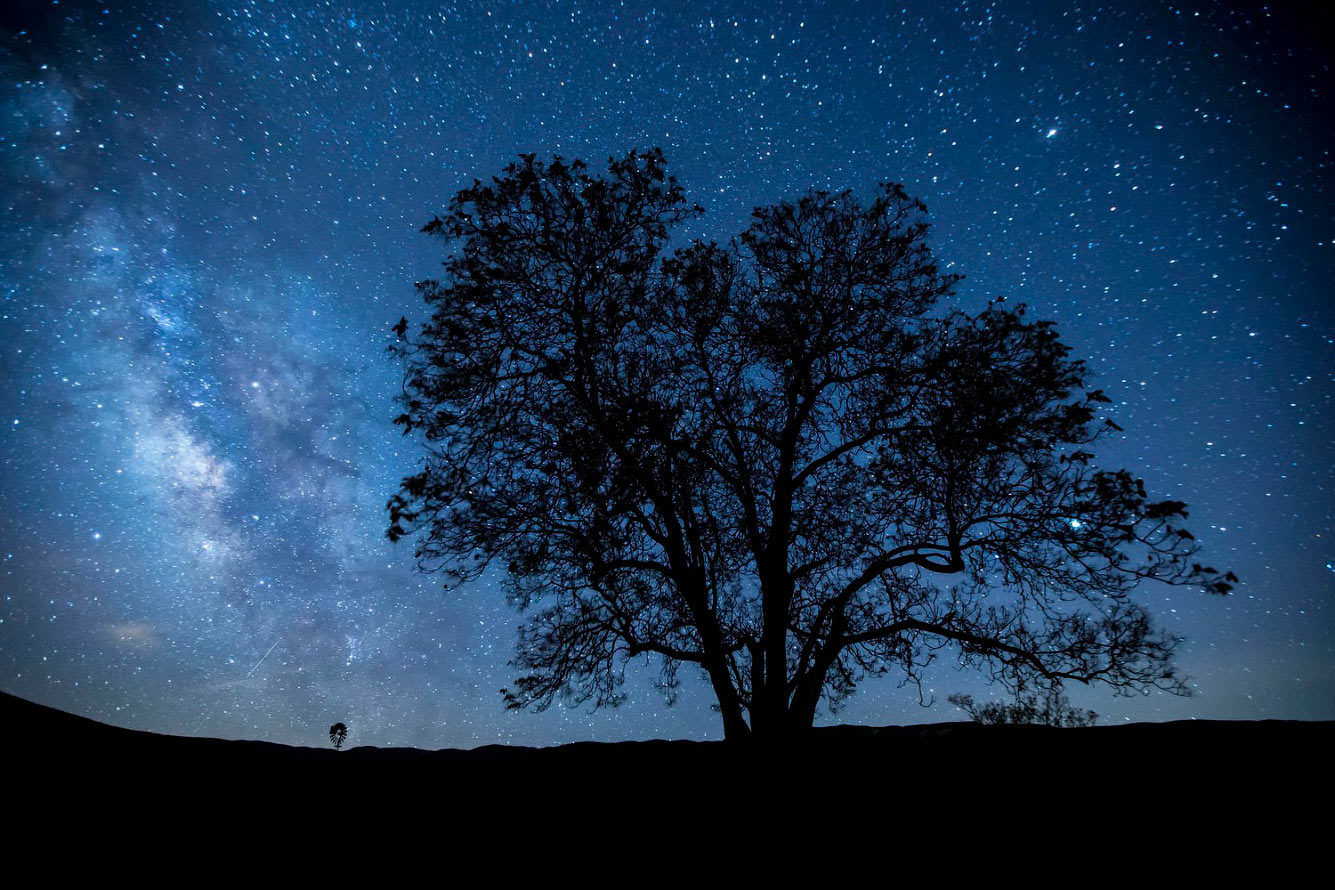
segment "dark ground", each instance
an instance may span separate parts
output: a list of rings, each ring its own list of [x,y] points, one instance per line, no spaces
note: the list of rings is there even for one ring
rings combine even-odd
[[[1105,848],[1143,842],[1176,851],[1244,831],[1255,851],[1259,831],[1300,841],[1289,829],[1317,829],[1330,818],[1335,722],[1259,721],[1195,721],[1067,729],[954,723],[899,727],[836,727],[816,729],[808,740],[780,751],[740,750],[715,742],[580,743],[551,748],[491,746],[470,750],[296,748],[272,743],[165,736],[113,727],[0,693],[0,748],[6,768],[3,810],[42,851],[84,831],[122,833],[125,838],[178,837],[177,851],[244,837],[241,856],[275,840],[289,852],[319,840],[324,856],[332,837],[431,837],[460,846],[470,837],[512,844],[529,856],[534,842],[549,843],[551,856],[571,845],[606,845],[617,839],[673,846],[709,836],[737,848],[765,835],[767,847],[809,862],[811,838],[824,837],[819,855],[843,855],[825,848],[833,838],[875,838],[867,843],[901,845],[906,837],[938,836],[953,843],[1010,832],[1041,845],[1058,839]],[[11,852],[25,847],[11,835]]]
[[[1162,780],[1189,786],[1231,787],[1243,792],[1294,782],[1330,789],[1335,741],[1335,722],[1265,721],[1190,721],[1065,729],[1036,726],[983,726],[969,722],[883,727],[840,726],[814,729],[809,740],[777,752],[735,750],[720,742],[662,741],[569,744],[545,749],[492,745],[470,750],[352,747],[342,751],[259,742],[169,736],[115,727],[0,693],[4,759],[43,768],[53,785],[67,780],[93,783],[130,778],[143,783],[168,782],[188,776],[192,782],[253,781],[272,776],[287,782],[379,784],[387,779],[411,777],[414,787],[449,787],[456,793],[485,793],[500,786],[582,783],[611,790],[653,787],[705,784],[701,789],[721,799],[764,789],[770,780],[794,793],[854,793],[908,786],[963,790],[997,784],[1097,784],[1117,777]]]

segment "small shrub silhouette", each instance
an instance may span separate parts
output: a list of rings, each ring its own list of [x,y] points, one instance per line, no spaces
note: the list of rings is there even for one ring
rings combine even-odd
[[[965,711],[976,722],[986,725],[1021,724],[1032,724],[1062,727],[1081,727],[1094,725],[1098,720],[1098,714],[1094,711],[1072,707],[1067,697],[1061,694],[1060,686],[1040,692],[1020,693],[1014,703],[993,702],[979,705],[969,695],[955,694],[948,697],[948,701]]]
[[[347,735],[347,728],[344,723],[339,722],[331,726],[329,730],[329,737],[336,750],[339,750],[346,739]]]

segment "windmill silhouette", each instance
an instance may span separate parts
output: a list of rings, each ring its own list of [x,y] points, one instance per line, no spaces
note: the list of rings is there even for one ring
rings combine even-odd
[[[347,728],[344,723],[339,722],[331,726],[329,730],[329,737],[336,750],[339,750],[346,739],[347,735]]]

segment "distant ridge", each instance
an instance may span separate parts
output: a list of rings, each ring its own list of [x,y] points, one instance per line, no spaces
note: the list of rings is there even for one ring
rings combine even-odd
[[[473,749],[438,749],[353,747],[341,752],[321,747],[301,747],[261,741],[175,736],[118,727],[0,692],[0,719],[9,730],[3,744],[6,752],[61,756],[76,752],[81,759],[118,759],[142,755],[156,758],[167,752],[194,757],[231,755],[245,757],[371,763],[427,758],[487,762],[558,759],[624,752],[627,759],[716,752],[727,747],[721,742],[648,740],[631,742],[578,742],[549,747],[488,745]],[[833,748],[856,750],[891,747],[951,748],[976,745],[1042,749],[1047,754],[1066,744],[1085,753],[1099,753],[1110,745],[1125,753],[1140,747],[1147,753],[1210,742],[1275,746],[1293,755],[1335,750],[1335,721],[1262,720],[1254,721],[1185,720],[1160,723],[1139,723],[1069,729],[1034,726],[981,726],[970,721],[883,727],[842,725],[816,728],[800,749],[816,756]]]
[[[1131,819],[1145,807],[1148,794],[1205,816],[1255,806],[1284,809],[1295,801],[1330,800],[1335,721],[1188,721],[1068,729],[947,723],[912,726],[819,728],[801,743],[778,751],[728,747],[725,743],[653,740],[617,743],[582,742],[546,748],[493,745],[470,750],[356,747],[339,751],[262,742],[179,737],[119,728],[0,693],[0,751],[11,775],[25,779],[8,790],[27,806],[64,806],[71,801],[116,799],[126,815],[252,806],[256,800],[337,799],[398,812],[449,801],[453,818],[489,812],[495,816],[559,799],[568,818],[590,818],[650,803],[664,814],[722,813],[741,802],[767,801],[778,812],[797,807],[823,809],[883,798],[945,816],[968,800],[1003,800],[1008,812],[1038,818],[1087,794],[1097,794],[1102,814]]]

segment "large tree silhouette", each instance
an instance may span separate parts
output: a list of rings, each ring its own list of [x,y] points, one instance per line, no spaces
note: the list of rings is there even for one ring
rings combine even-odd
[[[825,191],[755,212],[750,227],[729,245],[700,242],[666,253],[670,229],[697,214],[655,150],[611,160],[603,177],[579,163],[524,156],[487,185],[476,181],[423,229],[452,245],[442,278],[417,284],[431,314],[416,336],[396,325],[405,369],[402,432],[421,436],[426,462],[389,502],[389,538],[416,537],[419,564],[458,586],[501,560],[511,601],[531,614],[518,643],[519,678],[505,693],[509,705],[546,707],[556,699],[616,704],[628,659],[656,656],[670,696],[683,663],[701,668],[714,688],[727,738],[776,737],[810,727],[822,699],[836,707],[864,677],[899,671],[912,678],[944,649],[1008,685],[1100,681],[1123,693],[1153,687],[1182,691],[1171,658],[1177,640],[1158,631],[1132,594],[1145,578],[1225,594],[1234,578],[1198,564],[1181,501],[1152,501],[1131,472],[1096,470],[1089,447],[1113,422],[1095,418],[1103,393],[1084,387],[1086,372],[1048,323],[998,302],[974,314],[937,308],[957,279],[938,270],[926,243],[925,208],[896,185],[884,185],[869,204]]]

